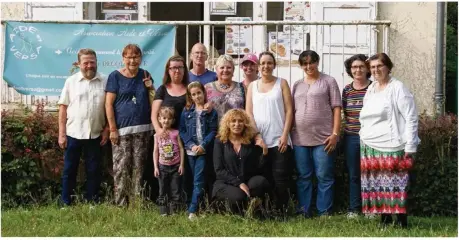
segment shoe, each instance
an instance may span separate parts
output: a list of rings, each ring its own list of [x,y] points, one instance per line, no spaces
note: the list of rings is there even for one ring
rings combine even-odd
[[[388,225],[393,223],[392,215],[390,214],[382,214],[381,217],[381,224],[384,225]]]
[[[168,215],[164,213],[159,215],[162,217],[166,217]]]
[[[372,213],[366,213],[365,216],[365,218],[369,219],[372,220],[370,219],[375,219],[376,218],[376,214]]]
[[[354,219],[359,217],[358,213],[352,212],[348,212],[346,216],[348,220],[349,219]]]
[[[188,217],[189,220],[192,221],[196,220],[197,219],[197,215],[194,213],[190,213]]]
[[[320,214],[319,219],[326,219],[324,220],[329,219],[332,217],[327,213],[325,213],[321,215]]]
[[[95,206],[94,205],[90,205],[89,208],[89,210],[94,210],[95,208]]]

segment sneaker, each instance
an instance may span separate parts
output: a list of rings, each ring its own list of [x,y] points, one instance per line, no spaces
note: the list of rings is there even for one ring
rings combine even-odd
[[[94,210],[95,208],[95,206],[94,205],[90,205],[89,208],[89,210]]]
[[[365,218],[369,219],[372,220],[370,219],[375,219],[376,218],[376,214],[372,213],[366,213],[365,216]]]
[[[162,217],[166,217],[168,215],[165,213],[159,215]]]
[[[188,217],[189,220],[192,221],[197,219],[197,215],[194,213],[190,213]]]
[[[353,219],[358,218],[359,215],[357,213],[353,212],[348,212],[346,216],[348,220],[349,219]]]

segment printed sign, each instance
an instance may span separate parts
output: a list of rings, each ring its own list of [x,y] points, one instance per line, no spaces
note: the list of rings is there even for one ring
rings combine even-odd
[[[308,21],[311,19],[310,6],[309,2],[297,2],[291,1],[289,2],[284,2],[284,20],[287,21]],[[303,33],[303,32],[303,28],[304,30],[305,33],[309,32],[309,26],[307,25],[303,26],[304,28],[300,25],[284,25],[282,30],[286,33],[290,33],[290,27],[291,29],[291,33]]]
[[[141,67],[151,73],[157,87],[161,84],[167,59],[174,54],[176,27],[164,25],[137,25],[115,24],[68,24],[46,23],[29,23],[10,21],[5,23],[6,31],[5,43],[4,80],[21,94],[32,95],[40,95],[59,96],[65,81],[71,74],[72,64],[77,61],[77,54],[80,48],[90,48],[96,51],[98,63],[98,72],[108,75],[113,71],[122,67],[122,51],[125,45],[132,43],[138,44],[142,50],[143,56]]]
[[[252,25],[225,25],[225,53],[231,55],[240,55],[249,53],[253,51],[252,30]],[[225,21],[245,21],[250,22],[252,19],[249,17],[227,17]]]
[[[269,47],[269,51],[275,54],[276,58],[281,60],[288,61],[292,61],[292,63],[296,63],[298,59],[299,55],[302,51],[304,42],[303,39],[303,34],[292,34],[291,37],[288,33],[278,32],[277,36],[275,32],[269,32],[269,42],[268,40]]]
[[[102,11],[103,13],[110,12],[121,12],[128,13],[126,12],[136,13],[138,10],[138,3],[136,2],[102,2]]]
[[[236,15],[237,13],[237,3],[235,2],[211,2],[210,14],[213,15]]]

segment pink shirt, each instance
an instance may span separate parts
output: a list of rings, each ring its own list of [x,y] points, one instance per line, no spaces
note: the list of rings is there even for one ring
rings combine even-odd
[[[166,165],[170,166],[174,165],[179,164],[181,159],[180,156],[180,151],[178,143],[178,139],[179,131],[174,129],[170,129],[172,130],[169,130],[169,136],[166,138],[160,138],[156,133],[155,135],[155,139],[158,143],[159,155],[159,163],[162,165]]]
[[[294,109],[294,115],[293,128],[291,134],[293,145],[302,146],[316,146],[324,144],[325,139],[333,133],[333,108],[342,106],[340,91],[336,81],[334,78],[328,75],[321,73],[319,78],[314,84],[310,85],[305,82],[303,78],[294,83],[292,90]]]

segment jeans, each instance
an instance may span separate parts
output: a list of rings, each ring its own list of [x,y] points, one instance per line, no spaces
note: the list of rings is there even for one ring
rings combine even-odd
[[[188,160],[193,177],[193,190],[191,200],[188,211],[189,213],[193,213],[197,212],[199,205],[199,201],[201,198],[203,194],[204,186],[204,172],[206,160],[206,155],[202,155],[198,156],[188,156]]]
[[[310,215],[310,208],[312,197],[312,178],[313,172],[317,176],[318,182],[318,192],[316,204],[319,215],[327,214],[331,212],[333,203],[334,166],[336,154],[335,150],[329,154],[324,151],[325,145],[320,145],[311,147],[303,146],[294,146],[294,155],[298,176],[297,183],[298,207],[298,211],[306,215]]]
[[[350,203],[348,211],[351,212],[360,212],[362,207],[361,202],[361,194],[360,171],[360,139],[359,135],[346,134],[344,137],[344,148],[346,163],[349,175],[349,182],[350,188],[349,203]]]
[[[98,193],[100,182],[100,163],[102,160],[102,149],[100,145],[101,137],[94,139],[77,139],[67,136],[67,147],[65,150],[64,163],[64,167],[62,179],[62,202],[66,205],[70,205],[72,201],[70,196],[73,194],[76,186],[76,178],[81,155],[83,152],[83,158],[85,162],[86,178],[86,190],[85,199],[88,201],[98,201]]]
[[[158,204],[160,207],[160,214],[171,214],[175,212],[179,203],[180,199],[181,184],[181,177],[178,172],[180,164],[169,166],[160,164],[159,167],[160,172],[159,181],[159,191]]]

